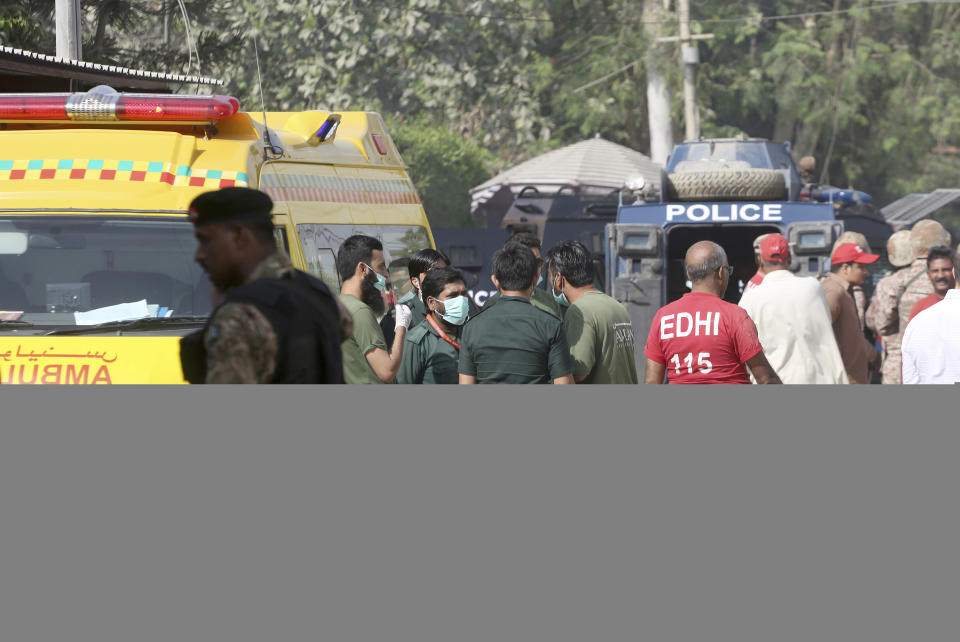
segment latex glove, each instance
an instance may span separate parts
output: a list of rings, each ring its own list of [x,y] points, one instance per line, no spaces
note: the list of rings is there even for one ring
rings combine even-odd
[[[394,307],[395,313],[395,330],[402,327],[408,330],[412,320],[412,311],[407,305],[399,304]]]

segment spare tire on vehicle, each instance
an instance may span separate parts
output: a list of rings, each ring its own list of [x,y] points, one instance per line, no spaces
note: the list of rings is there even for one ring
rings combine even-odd
[[[667,195],[670,199],[682,201],[738,201],[761,200],[786,200],[787,196],[786,182],[782,173],[776,170],[751,168],[719,168],[693,171],[676,172],[668,175]]]

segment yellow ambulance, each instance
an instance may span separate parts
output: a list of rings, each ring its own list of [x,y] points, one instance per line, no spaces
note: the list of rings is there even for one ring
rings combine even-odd
[[[397,148],[378,114],[371,112],[242,112],[235,97],[120,93],[102,85],[82,94],[0,94],[0,384],[150,384],[183,383],[179,360],[179,337],[201,326],[211,310],[209,281],[193,260],[196,245],[186,213],[190,201],[202,192],[229,186],[257,187],[273,197],[276,241],[298,267],[324,280],[335,293],[340,287],[335,258],[342,240],[358,232],[381,239],[388,264],[434,244],[427,218]]]

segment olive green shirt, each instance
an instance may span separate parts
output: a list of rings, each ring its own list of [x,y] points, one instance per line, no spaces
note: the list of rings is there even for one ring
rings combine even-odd
[[[535,307],[550,313],[559,318],[562,318],[560,305],[551,294],[540,288],[534,288],[532,293],[530,302]],[[496,292],[485,301],[482,309],[486,309],[495,305],[501,299],[501,292]]]
[[[355,296],[347,294],[341,294],[340,299],[353,318],[353,332],[342,344],[342,353],[344,380],[348,384],[376,384],[383,383],[376,374],[366,358],[366,354],[377,347],[388,351],[382,331],[371,308]]]
[[[475,376],[477,383],[504,383],[511,384],[548,383],[552,380],[572,373],[569,350],[560,318],[533,306],[528,298],[504,295],[496,305],[483,310],[467,322],[462,333],[458,373]]]
[[[459,351],[441,337],[428,321],[424,320],[408,332],[405,338],[401,363],[396,380],[398,384],[457,384]],[[447,333],[448,338],[458,342],[458,333]]]
[[[630,317],[623,305],[600,291],[587,291],[569,306],[564,318],[564,332],[570,348],[574,376],[588,375],[581,383],[602,384],[638,384],[634,347],[634,335]]]

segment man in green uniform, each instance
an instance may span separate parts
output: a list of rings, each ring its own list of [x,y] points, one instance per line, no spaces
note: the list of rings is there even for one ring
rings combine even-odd
[[[344,378],[347,383],[389,383],[393,381],[400,366],[405,335],[410,325],[411,313],[407,306],[401,304],[395,305],[395,336],[392,346],[388,348],[374,311],[386,288],[387,280],[387,270],[381,242],[375,238],[363,235],[354,235],[345,240],[341,246],[337,258],[338,268],[342,282],[340,299],[353,318],[353,333],[342,345]]]
[[[593,284],[593,264],[589,250],[581,242],[567,241],[557,245],[547,253],[548,280],[552,292],[561,305],[568,305],[563,324],[565,336],[570,346],[574,380],[578,383],[613,384],[637,384],[633,329],[629,315],[623,305],[595,288]]]
[[[529,248],[518,243],[508,243],[493,256],[493,281],[502,295],[498,304],[485,308],[466,325],[462,334],[459,364],[459,382],[463,384],[486,383],[506,383],[511,384],[542,383],[573,384],[569,350],[559,317],[532,306],[530,299],[538,269],[538,260]]]
[[[518,233],[509,238],[508,243],[515,242],[530,248],[537,260],[537,280],[532,291],[530,299],[533,306],[561,318],[562,314],[561,307],[551,295],[539,287],[543,281],[542,269],[544,263],[541,253],[541,241],[535,236],[528,233]],[[501,292],[497,292],[485,301],[483,309],[494,306],[500,300]]]
[[[389,275],[389,289],[395,303],[404,304],[411,308],[414,318],[409,327],[413,328],[417,323],[414,308],[418,294],[417,290],[413,287],[408,270],[409,258],[401,257],[390,262],[388,267]],[[392,345],[395,335],[395,313],[393,307],[380,319],[379,323],[387,345]]]
[[[429,313],[426,319],[408,332],[405,340],[402,360],[396,383],[405,384],[458,384],[458,364],[460,345],[459,341],[461,328],[467,319],[469,307],[467,291],[463,275],[456,269],[448,267],[430,269],[420,281],[421,289]]]
[[[440,251],[430,248],[425,248],[412,255],[409,260],[408,269],[412,286],[416,291],[417,295],[409,304],[412,314],[411,328],[417,325],[426,318],[427,312],[425,308],[421,291],[423,278],[428,270],[438,267],[450,267],[451,263],[447,255]]]
[[[181,360],[185,379],[193,383],[343,383],[340,342],[351,333],[351,317],[323,282],[293,268],[289,257],[275,246],[271,213],[273,203],[269,196],[257,190],[233,187],[201,194],[190,204],[190,216],[198,246],[194,257],[208,275],[215,289],[216,307],[204,328],[183,338],[181,342]]]

